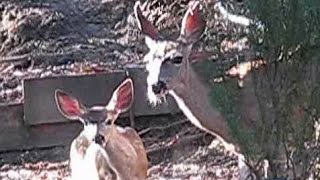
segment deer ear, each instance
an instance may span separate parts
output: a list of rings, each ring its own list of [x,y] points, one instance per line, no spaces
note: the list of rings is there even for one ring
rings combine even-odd
[[[141,9],[141,5],[140,1],[137,1],[134,6],[134,11],[137,22],[138,22],[138,26],[141,32],[146,35],[150,37],[153,40],[159,40],[160,38],[159,32],[158,31],[154,25],[149,21],[147,19],[143,14]]]
[[[121,83],[113,93],[113,94],[106,108],[109,110],[112,110],[116,112],[119,114],[128,110],[131,106],[133,102],[134,97],[134,93],[133,82],[131,78],[127,78]]]
[[[82,115],[86,113],[86,108],[75,98],[66,93],[61,90],[56,90],[55,93],[55,101],[58,108],[58,109],[62,115],[69,119],[74,120],[80,119]]]
[[[180,34],[180,38],[183,38],[189,42],[193,43],[197,41],[201,36],[205,29],[206,23],[201,14],[200,6],[201,6],[197,0],[196,2],[192,2],[183,18],[181,28]]]

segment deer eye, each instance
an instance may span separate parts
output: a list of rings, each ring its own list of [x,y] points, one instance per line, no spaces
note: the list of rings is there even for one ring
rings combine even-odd
[[[175,56],[177,57],[173,57],[171,60],[172,63],[175,64],[181,64],[183,59],[183,57],[181,56]]]

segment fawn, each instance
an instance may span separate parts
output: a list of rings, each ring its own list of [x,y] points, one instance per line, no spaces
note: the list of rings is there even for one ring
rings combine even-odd
[[[137,1],[134,7],[135,16],[140,30],[145,36],[145,41],[150,51],[145,55],[144,60],[146,63],[146,69],[148,73],[147,80],[147,96],[150,103],[156,105],[162,102],[166,95],[171,95],[175,100],[178,106],[187,117],[194,125],[218,138],[223,144],[227,150],[238,155],[238,165],[240,169],[240,179],[246,179],[248,175],[248,168],[244,161],[244,156],[238,153],[238,146],[231,144],[236,142],[232,136],[226,120],[218,110],[213,107],[209,101],[208,95],[209,90],[201,81],[193,69],[191,65],[190,55],[192,50],[193,45],[202,35],[206,27],[206,23],[201,14],[200,5],[198,1],[190,2],[189,7],[183,18],[179,37],[175,40],[169,40],[161,36],[156,28],[143,14],[141,7],[141,3]]]
[[[146,152],[143,143],[138,134],[134,129],[129,127],[123,128],[115,125],[114,123],[120,114],[128,110],[133,103],[134,95],[133,83],[131,79],[127,78],[115,89],[109,103],[105,106],[98,106],[86,107],[74,97],[61,90],[55,90],[55,98],[57,106],[61,114],[68,119],[73,120],[79,120],[83,123],[84,127],[82,131],[72,142],[70,150],[70,166],[72,179],[88,179],[92,180],[99,179],[110,179],[125,180],[130,179],[139,180],[146,179],[147,175],[148,163]]]

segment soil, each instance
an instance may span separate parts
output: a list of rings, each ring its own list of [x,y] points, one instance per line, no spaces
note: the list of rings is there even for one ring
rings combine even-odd
[[[231,156],[226,153],[221,146],[210,147],[210,143],[215,142],[212,136],[201,131],[195,127],[182,115],[171,115],[155,117],[145,117],[136,119],[137,129],[143,140],[146,149],[148,153],[149,165],[148,179],[227,179],[237,179],[238,171],[236,157]],[[24,151],[8,152],[0,154],[0,179],[8,180],[29,179],[70,179],[70,170],[68,165],[69,161],[69,146],[59,146],[57,147],[42,149],[35,149]],[[129,123],[128,121],[121,125],[124,126]]]

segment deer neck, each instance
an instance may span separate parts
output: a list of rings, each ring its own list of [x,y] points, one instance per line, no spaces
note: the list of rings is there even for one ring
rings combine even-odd
[[[226,120],[218,110],[211,105],[209,95],[209,89],[200,79],[191,66],[186,66],[181,72],[175,79],[174,81],[176,85],[169,93],[175,100],[182,111],[193,124],[199,128],[215,136],[224,141],[229,142],[233,142]]]

